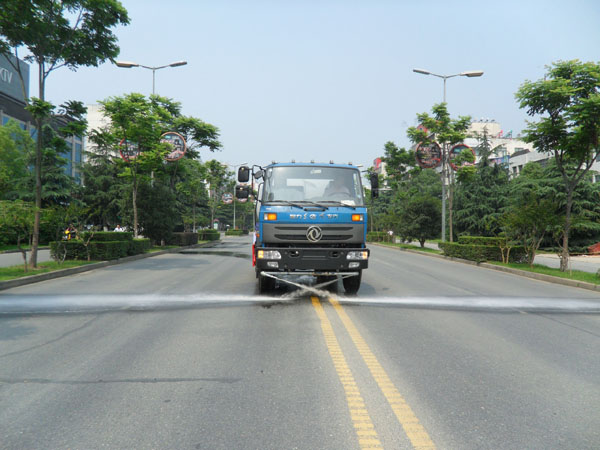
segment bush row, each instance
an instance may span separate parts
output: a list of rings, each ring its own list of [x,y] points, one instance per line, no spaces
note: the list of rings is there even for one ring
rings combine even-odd
[[[393,236],[389,236],[388,232],[382,231],[372,231],[367,233],[367,242],[389,242],[393,240]]]
[[[446,256],[460,258],[478,262],[491,261],[502,261],[502,255],[500,246],[471,244],[465,244],[450,242],[441,242],[437,244]],[[522,262],[526,261],[526,252],[524,246],[515,246],[510,249],[509,262]]]
[[[89,251],[90,260],[98,260],[102,261],[111,260],[133,255],[144,253],[151,248],[151,243],[150,239],[134,239],[130,240],[110,241],[90,241],[86,248],[83,240],[59,241],[50,242],[50,249],[52,258],[58,260],[63,258],[69,260],[87,260]]]
[[[210,229],[203,229],[205,230],[200,230],[198,231],[199,239],[205,241],[210,241],[219,240],[220,238],[220,234],[218,230]]]
[[[238,229],[227,229],[225,233],[226,236],[240,236],[244,234],[249,234],[248,233],[247,229],[245,233],[244,232],[244,230]]]
[[[174,232],[167,241],[167,245],[171,245],[186,246],[193,245],[197,244],[199,239],[199,234],[192,232]]]
[[[92,241],[112,242],[117,241],[129,241],[133,240],[133,232],[113,232],[95,231],[93,232],[85,232],[81,233],[81,238],[86,242],[90,236]]]
[[[506,246],[506,237],[495,237],[473,236],[463,236],[458,236],[458,243],[461,244],[484,245],[485,246],[494,246],[498,247],[502,246]]]

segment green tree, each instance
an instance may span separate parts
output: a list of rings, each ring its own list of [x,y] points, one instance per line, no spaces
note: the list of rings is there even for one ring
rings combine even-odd
[[[542,80],[524,82],[515,95],[520,107],[526,109],[529,115],[539,120],[529,123],[525,132],[525,140],[534,144],[538,151],[545,153],[552,154],[563,180],[566,197],[565,217],[562,235],[561,272],[568,268],[569,250],[569,235],[571,231],[573,198],[577,186],[582,181],[594,162],[600,157],[600,64],[591,62],[584,63],[577,60],[556,62],[547,68],[546,76]]]
[[[222,201],[221,197],[227,184],[230,174],[227,169],[227,166],[216,160],[210,160],[205,163],[206,173],[206,180],[209,186],[209,197],[208,204],[210,212],[211,226],[214,222],[216,212]]]
[[[43,126],[50,117],[51,105],[45,101],[46,82],[51,72],[61,67],[67,67],[74,70],[81,66],[97,66],[108,59],[115,58],[119,52],[116,37],[110,29],[119,24],[127,24],[129,20],[126,11],[118,0],[30,0],[26,3],[21,0],[3,0],[0,12],[0,54],[19,56],[19,49],[27,48],[29,54],[25,56],[25,61],[34,62],[38,65],[38,99],[30,102],[29,109],[34,119],[38,131],[34,171],[35,175],[35,215],[32,244],[31,263],[34,268],[37,264],[37,250],[39,242],[40,218],[42,195]],[[20,77],[24,95],[26,90],[20,64],[16,58],[15,63],[11,62]]]
[[[35,207],[32,203],[24,202],[21,200],[15,200],[13,201],[0,201],[0,229],[12,229],[16,235],[16,244],[23,257],[24,263],[24,271],[28,272],[27,251],[22,246],[23,241],[31,245],[35,215]]]
[[[91,222],[100,225],[102,229],[111,229],[118,223],[122,222],[120,215],[121,202],[127,187],[123,178],[118,176],[119,170],[114,153],[114,140],[112,134],[106,131],[98,130],[93,130],[90,134],[90,141],[94,143],[94,150],[86,153],[86,161],[82,164],[81,169],[85,182],[83,187],[82,200],[89,208]]]
[[[22,130],[14,121],[10,121],[4,126],[0,126],[0,200],[11,200],[19,197],[18,186],[23,184],[28,174],[27,163],[28,155],[33,155],[34,143],[29,134],[26,130]]]
[[[449,172],[448,156],[450,148],[452,145],[462,142],[467,135],[467,130],[472,119],[468,116],[461,116],[457,119],[451,119],[445,102],[433,105],[431,117],[428,113],[417,114],[417,118],[419,122],[426,130],[421,127],[411,127],[407,130],[407,134],[410,140],[415,144],[423,143],[426,144],[431,143],[434,139],[442,148],[443,157],[442,166],[442,222],[444,222],[445,214],[445,188],[447,179],[449,190],[448,194],[449,226],[449,239],[453,242],[453,208],[454,186],[454,176],[451,170]],[[442,230],[442,240],[445,240],[445,230]]]
[[[456,191],[455,214],[455,222],[457,234],[466,234],[478,236],[496,236],[501,230],[501,219],[508,202],[509,182],[508,173],[502,165],[480,165],[474,173],[458,185]]]
[[[523,169],[520,175],[511,182],[509,204],[500,220],[501,226],[509,240],[514,240],[525,247],[529,264],[532,266],[537,252],[546,235],[554,233],[561,220],[560,210],[554,190],[545,180],[543,167],[536,163],[527,163]]]
[[[401,230],[401,236],[407,240],[417,240],[423,248],[427,239],[431,239],[437,237],[440,228],[441,220],[441,202],[439,199],[429,195],[418,194],[409,198],[400,216]]]
[[[181,212],[184,225],[189,221],[192,225],[191,230],[195,233],[197,228],[198,206],[202,203],[206,203],[208,199],[205,180],[206,178],[206,169],[204,165],[195,159],[182,159],[179,163],[182,169],[181,174],[183,175],[180,180],[176,185],[176,191],[182,205]]]

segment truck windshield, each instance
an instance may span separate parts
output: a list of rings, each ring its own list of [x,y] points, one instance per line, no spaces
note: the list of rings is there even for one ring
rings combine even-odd
[[[265,175],[264,192],[263,200],[267,202],[274,201],[287,201],[291,202],[306,201],[318,203],[323,202],[337,202],[350,206],[360,206],[364,205],[360,176],[360,172],[356,169],[340,167],[289,166],[268,167]]]

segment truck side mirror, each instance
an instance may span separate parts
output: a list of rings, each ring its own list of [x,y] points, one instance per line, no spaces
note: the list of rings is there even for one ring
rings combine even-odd
[[[377,173],[373,173],[370,175],[371,193],[372,198],[377,198],[379,194],[379,179]]]
[[[256,179],[261,179],[264,175],[264,170],[262,169],[259,170],[254,173],[255,180]]]
[[[250,186],[245,186],[240,185],[236,186],[235,191],[236,198],[241,199],[245,199],[249,198]]]
[[[241,166],[238,170],[238,182],[245,183],[249,181],[250,175],[250,171],[249,167],[245,166]]]

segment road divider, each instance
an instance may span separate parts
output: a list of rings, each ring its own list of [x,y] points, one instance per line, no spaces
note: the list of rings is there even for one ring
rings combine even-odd
[[[351,370],[347,363],[332,326],[318,298],[313,295],[311,298],[313,306],[320,320],[322,329],[328,349],[336,371],[344,389],[350,414],[358,440],[360,448],[364,450],[369,449],[381,449],[382,446],[367,409]]]
[[[337,300],[329,297],[329,301],[333,306],[341,320],[374,379],[394,412],[398,421],[402,426],[413,447],[420,450],[428,450],[435,449],[435,445],[409,405],[404,398],[399,392],[359,332],[350,318]]]

